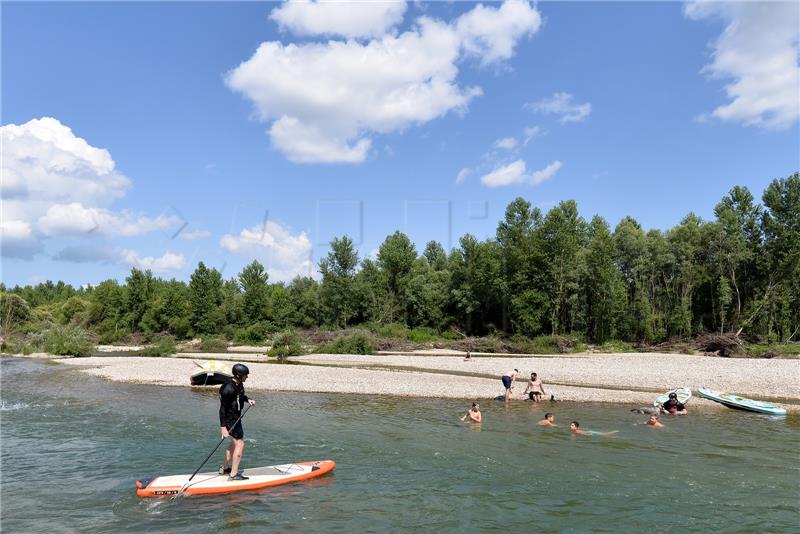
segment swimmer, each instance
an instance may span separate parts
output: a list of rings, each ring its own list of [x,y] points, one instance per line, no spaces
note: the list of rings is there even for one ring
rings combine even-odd
[[[573,421],[570,425],[570,429],[572,433],[577,435],[598,436],[607,436],[615,434],[620,431],[601,432],[589,430],[585,430],[581,429],[578,421]]]
[[[543,419],[537,422],[537,425],[542,426],[547,426],[558,427],[558,425],[554,424],[554,415],[551,413],[546,413]]]
[[[480,410],[479,403],[473,402],[470,409],[465,415],[461,417],[461,421],[465,421],[469,417],[471,421],[479,423],[482,421],[482,418]]]
[[[663,428],[665,425],[660,422],[657,414],[651,414],[648,420],[645,424],[654,428]]]

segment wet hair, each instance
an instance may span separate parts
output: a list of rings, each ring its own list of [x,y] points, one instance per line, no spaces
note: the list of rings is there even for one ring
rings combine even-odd
[[[480,404],[477,402],[473,402],[472,405],[473,408],[478,406]]]
[[[534,372],[530,374],[532,375],[530,376],[534,377],[538,376],[537,373]]]
[[[574,424],[576,428],[580,426],[579,422],[577,421],[572,421],[571,424]]]
[[[553,414],[548,412],[549,413],[545,413],[544,417],[545,419],[549,419],[549,418],[553,417]]]
[[[519,373],[519,370],[516,368],[513,370],[518,373]]]

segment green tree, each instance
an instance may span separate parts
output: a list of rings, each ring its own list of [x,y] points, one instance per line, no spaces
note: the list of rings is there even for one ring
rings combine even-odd
[[[243,292],[242,297],[242,307],[245,323],[250,324],[265,319],[269,303],[269,295],[268,274],[262,264],[255,260],[246,266],[238,276],[238,280]]]
[[[335,238],[330,242],[331,250],[324,259],[320,261],[320,271],[322,275],[322,283],[320,294],[322,304],[331,323],[338,326],[347,327],[349,321],[355,314],[357,310],[357,297],[353,290],[354,288],[355,271],[358,264],[358,255],[350,238],[346,236],[339,238]]]
[[[626,299],[626,290],[622,277],[615,264],[615,244],[608,225],[602,217],[595,216],[588,227],[588,248],[586,256],[586,266],[583,283],[585,293],[587,333],[588,338],[601,343],[616,337],[620,320],[625,311]]]
[[[151,271],[147,270],[143,271],[134,267],[129,275],[126,279],[127,284],[126,313],[127,320],[132,331],[137,331],[141,330],[141,322],[143,317],[149,306],[151,306],[154,295],[154,279]]]
[[[221,329],[224,319],[224,313],[221,307],[223,300],[223,284],[221,273],[214,268],[208,269],[201,261],[191,276],[189,285],[190,295],[191,324],[193,331],[197,334],[205,334],[218,333]]]

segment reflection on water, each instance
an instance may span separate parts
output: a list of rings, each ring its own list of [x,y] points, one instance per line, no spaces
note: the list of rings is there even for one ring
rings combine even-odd
[[[797,417],[776,418],[732,411],[663,419],[663,430],[641,426],[648,416],[630,413],[625,406],[482,401],[483,424],[458,421],[471,404],[465,401],[322,394],[255,394],[260,403],[245,416],[245,467],[314,459],[334,458],[339,466],[333,475],[249,494],[168,499],[140,499],[135,495],[134,480],[155,475],[192,472],[218,441],[216,391],[113,383],[86,376],[71,368],[27,360],[3,359],[0,419],[2,438],[2,522],[4,531],[180,532],[321,531],[443,530],[459,531],[525,529],[581,531],[589,530],[640,531],[657,525],[657,529],[795,531],[799,520],[800,472]],[[567,425],[576,418],[586,430],[620,430],[613,436],[571,436]],[[548,410],[561,428],[545,428],[535,425]],[[215,469],[222,454],[207,465]]]

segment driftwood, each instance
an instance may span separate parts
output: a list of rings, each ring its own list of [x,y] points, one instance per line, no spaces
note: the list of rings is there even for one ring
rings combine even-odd
[[[716,333],[709,333],[701,335],[697,338],[696,343],[697,349],[706,352],[715,353],[723,357],[729,357],[745,353],[745,347],[743,342],[737,334],[733,333],[726,333],[722,334]]]

